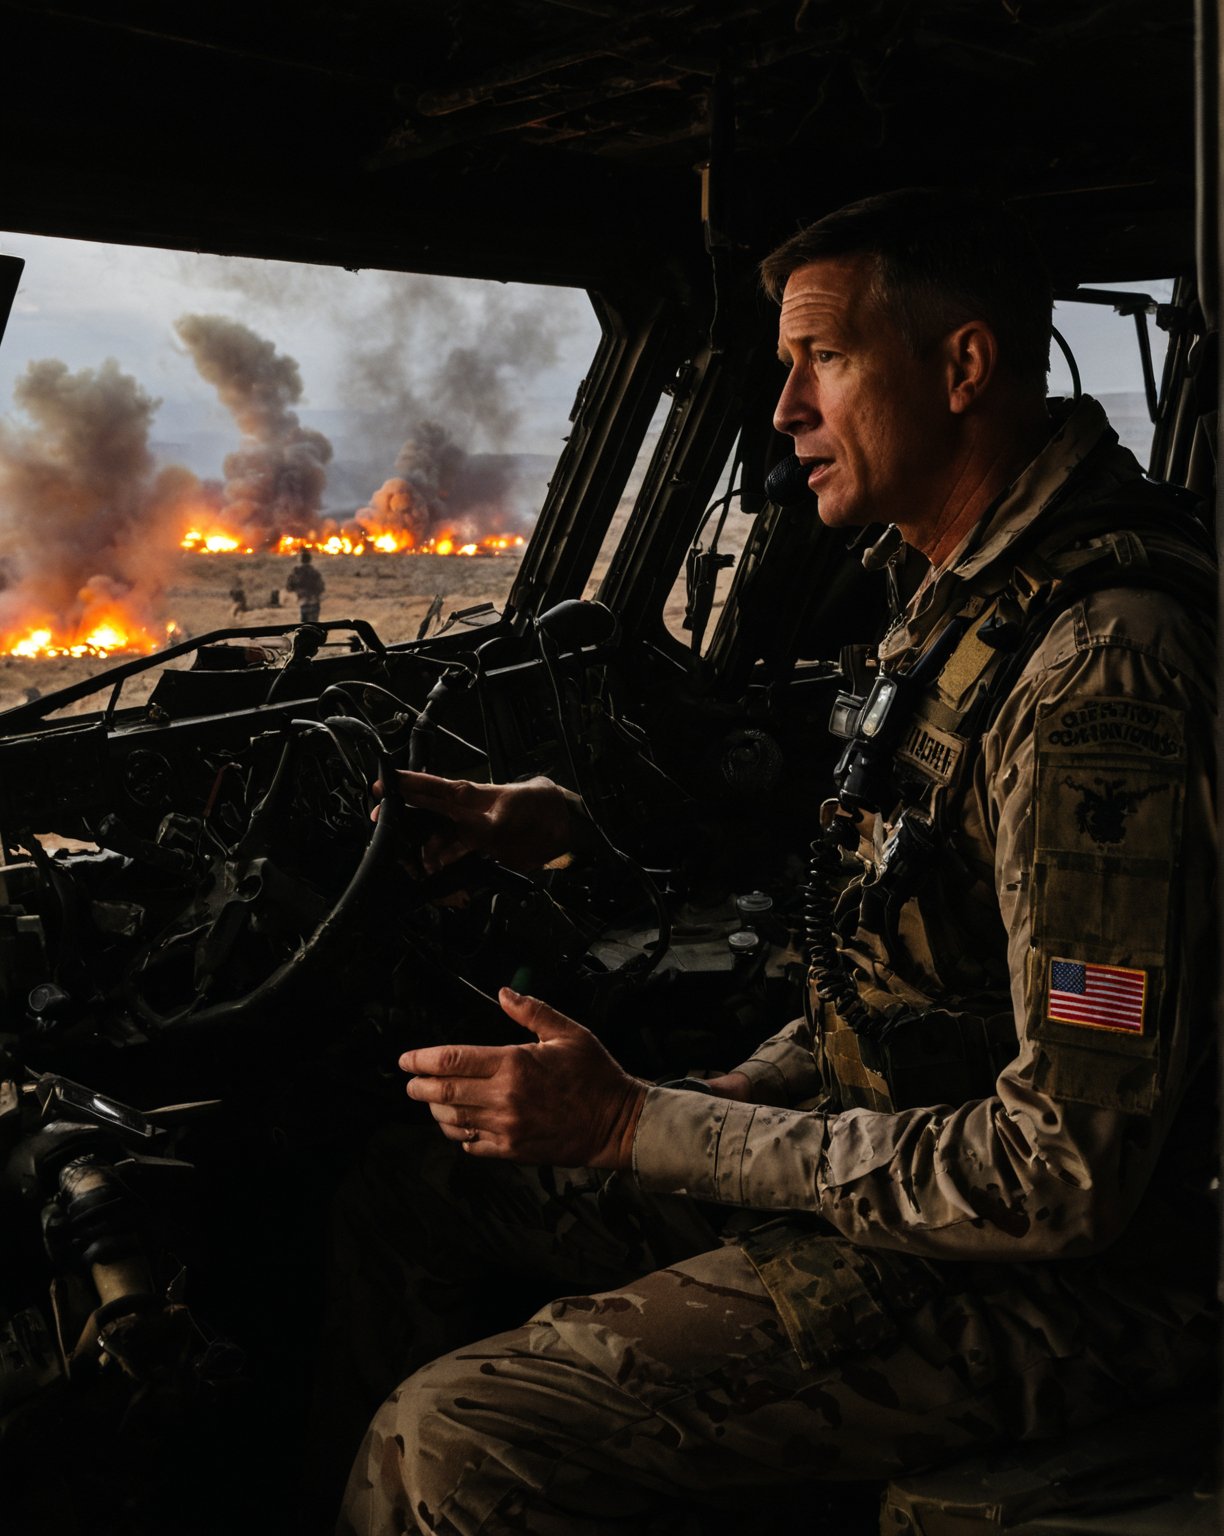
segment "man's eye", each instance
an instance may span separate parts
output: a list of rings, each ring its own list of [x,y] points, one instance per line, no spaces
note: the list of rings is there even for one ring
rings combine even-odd
[[[837,355],[834,351],[826,350],[818,350],[813,353],[814,360],[821,364],[831,363]]]

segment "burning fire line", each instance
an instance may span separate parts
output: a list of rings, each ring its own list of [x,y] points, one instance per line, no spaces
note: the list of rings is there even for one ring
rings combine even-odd
[[[206,534],[194,529],[187,532],[181,540],[181,548],[202,553],[225,553],[238,552],[249,554],[254,552],[253,547],[244,545],[242,541],[228,534],[216,532]]]
[[[116,616],[94,625],[87,633],[69,637],[57,635],[53,625],[31,627],[23,634],[11,633],[0,639],[0,654],[21,659],[44,659],[62,657],[77,659],[102,659],[117,655],[139,655],[150,654],[174,642],[180,633],[174,621],[167,622],[162,637],[153,636],[145,627]]]
[[[488,535],[478,540],[461,542],[459,534],[445,533],[417,542],[407,531],[367,531],[364,535],[341,534],[300,537],[282,535],[269,552],[284,556],[294,555],[304,548],[323,555],[345,555],[360,556],[368,552],[391,554],[430,554],[444,556],[498,555],[520,549],[525,541],[522,535],[498,534]],[[181,548],[205,554],[228,553],[254,554],[255,550],[233,534],[215,530],[207,533],[193,528],[182,537]]]
[[[123,612],[113,612],[99,618],[96,612],[67,633],[54,621],[29,622],[25,627],[0,634],[0,655],[21,659],[104,659],[116,656],[148,655],[179,638],[178,626],[171,620],[160,637]],[[320,555],[423,554],[451,557],[496,556],[520,550],[526,541],[522,535],[492,534],[473,541],[449,530],[420,541],[404,530],[369,530],[364,532],[300,537],[283,535],[269,552],[281,556],[292,556],[306,548]],[[255,548],[234,534],[215,528],[191,528],[180,540],[182,550],[204,554],[255,554]]]

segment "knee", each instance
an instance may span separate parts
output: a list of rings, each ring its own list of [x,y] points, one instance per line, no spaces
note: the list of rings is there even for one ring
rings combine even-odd
[[[451,1355],[417,1371],[399,1387],[397,1446],[400,1478],[408,1504],[425,1530],[446,1529],[442,1519],[473,1457],[475,1433],[468,1419],[473,1384],[468,1378],[468,1372],[475,1373],[476,1366],[465,1367]]]
[[[338,1530],[379,1536],[412,1531],[449,1533],[456,1529],[451,1520],[456,1492],[466,1471],[480,1454],[477,1435],[467,1416],[468,1407],[474,1406],[471,1391],[479,1388],[478,1365],[447,1356],[415,1372],[392,1393],[375,1414],[356,1459],[345,1496],[344,1515]]]

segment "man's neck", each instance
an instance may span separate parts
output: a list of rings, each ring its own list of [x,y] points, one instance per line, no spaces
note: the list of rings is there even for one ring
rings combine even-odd
[[[939,569],[1009,486],[1043,449],[1050,435],[1050,422],[1044,412],[1033,416],[1019,433],[1012,422],[1008,431],[996,433],[980,429],[971,435],[963,453],[951,466],[943,494],[932,514],[897,524],[906,543],[922,551],[934,569]]]

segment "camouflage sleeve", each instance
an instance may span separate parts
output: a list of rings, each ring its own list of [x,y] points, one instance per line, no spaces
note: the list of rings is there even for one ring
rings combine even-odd
[[[755,1048],[751,1057],[730,1070],[744,1074],[750,1081],[753,1101],[759,1103],[795,1104],[822,1091],[824,1084],[815,1055],[811,1026],[804,1017],[792,1021],[781,1031]]]
[[[1211,639],[1171,600],[1151,592],[1096,594],[1054,624],[983,743],[974,806],[995,846],[996,889],[1006,930],[1019,1049],[988,1100],[896,1112],[803,1113],[653,1089],[647,1095],[633,1151],[640,1182],[754,1209],[816,1211],[856,1242],[938,1258],[1043,1258],[1096,1251],[1118,1236],[1143,1193],[1212,1024],[1214,918],[1210,908],[1215,840],[1210,753],[1214,726]]]

